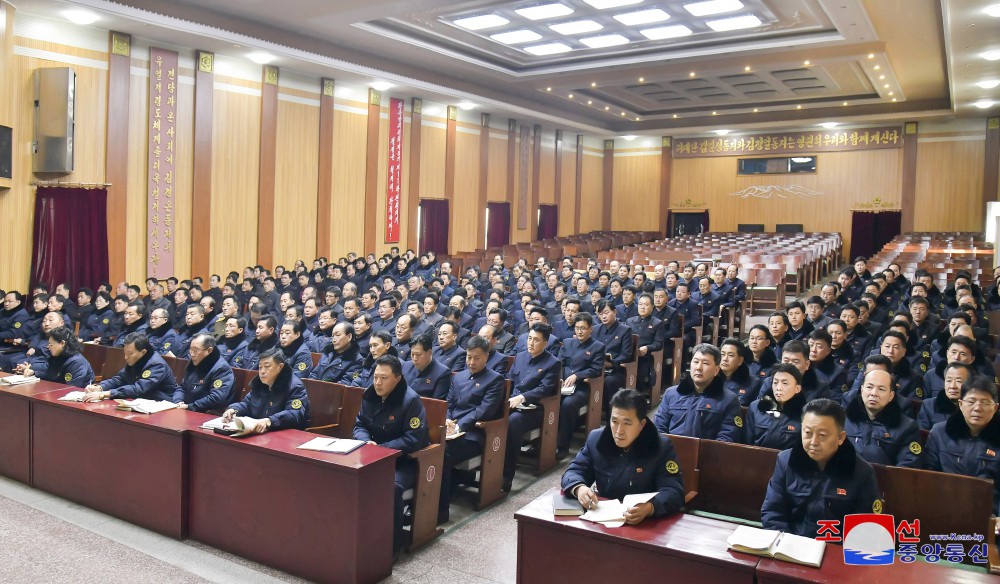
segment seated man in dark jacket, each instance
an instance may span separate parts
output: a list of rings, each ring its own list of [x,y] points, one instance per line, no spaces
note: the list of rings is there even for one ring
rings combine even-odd
[[[252,419],[251,432],[258,433],[289,428],[304,429],[308,421],[309,402],[304,386],[297,376],[293,375],[291,367],[287,364],[280,348],[272,348],[260,355],[258,374],[250,383],[250,390],[242,401],[231,404],[223,415],[223,419],[228,422],[235,416],[248,417]]]
[[[821,520],[843,520],[845,515],[874,512],[881,512],[882,506],[873,468],[856,453],[844,430],[846,415],[841,405],[832,400],[822,398],[808,402],[803,411],[801,441],[791,448],[780,453],[768,486],[761,513],[763,527],[811,538],[817,537]]]
[[[732,392],[725,389],[725,379],[721,374],[719,363],[721,356],[719,349],[709,344],[700,344],[695,347],[690,366],[690,375],[681,380],[680,384],[667,388],[654,418],[656,429],[660,432],[737,443],[742,441],[743,423],[739,398]]]
[[[221,355],[213,336],[207,333],[200,333],[193,338],[189,347],[190,361],[186,366],[184,378],[178,384],[173,394],[173,401],[182,409],[189,409],[196,412],[204,412],[223,408],[234,401],[237,396],[234,384],[234,375],[230,366]]]
[[[142,398],[154,400],[168,400],[172,398],[176,383],[173,373],[161,356],[157,354],[143,333],[131,333],[124,338],[124,349],[125,366],[119,373],[110,379],[103,380],[99,384],[87,386],[84,401],[92,402],[110,398],[115,399],[122,398],[127,399]]]
[[[561,478],[561,488],[566,495],[575,497],[586,510],[597,504],[597,492],[601,497],[620,499],[626,495],[654,492],[658,493],[649,501],[629,508],[625,513],[625,522],[634,525],[649,517],[660,517],[678,512],[684,504],[684,489],[681,474],[674,447],[668,437],[657,433],[647,418],[648,406],[645,397],[637,391],[626,389],[618,392],[610,401],[611,410],[607,427],[592,430],[581,450]]]
[[[423,448],[429,444],[426,412],[419,396],[408,387],[402,375],[402,365],[396,356],[384,355],[376,361],[371,385],[364,390],[361,407],[353,432],[354,439],[401,451],[403,455],[396,459],[394,506],[394,534],[393,543],[394,555],[398,555],[403,545],[403,493],[414,485],[416,466],[413,459],[406,456]]]

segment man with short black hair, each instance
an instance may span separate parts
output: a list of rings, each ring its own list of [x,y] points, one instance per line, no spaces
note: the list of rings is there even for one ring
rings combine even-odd
[[[410,360],[403,363],[403,375],[409,387],[422,396],[446,401],[451,385],[453,371],[433,358],[433,340],[430,333],[424,333],[413,337],[410,343]]]
[[[108,399],[129,399],[142,398],[161,401],[168,401],[172,398],[176,383],[173,373],[161,356],[155,352],[144,333],[127,334],[123,340],[123,348],[125,364],[122,370],[116,375],[97,384],[86,386],[83,401],[92,402]]]
[[[699,344],[694,349],[688,377],[683,378],[680,383],[667,389],[655,415],[654,422],[658,432],[737,443],[742,442],[743,421],[739,399],[735,393],[726,390],[720,367],[721,354],[719,349],[709,344]]]
[[[811,538],[819,537],[820,521],[831,520],[843,521],[844,515],[882,512],[882,503],[872,466],[856,453],[844,430],[846,415],[841,405],[830,399],[817,399],[807,403],[803,411],[801,439],[792,448],[779,453],[761,510],[761,519],[764,528]]]

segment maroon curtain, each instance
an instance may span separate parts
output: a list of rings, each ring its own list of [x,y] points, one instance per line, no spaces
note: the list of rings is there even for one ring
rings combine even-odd
[[[901,222],[901,211],[881,211],[877,213],[869,211],[852,211],[852,234],[849,257],[859,256],[870,257],[878,252],[884,245],[892,240],[895,236],[900,234]]]
[[[496,248],[501,247],[510,243],[510,228],[511,226],[510,203],[487,203],[488,215],[488,220],[486,238],[486,248]]]
[[[556,205],[540,205],[538,221],[537,238],[539,240],[551,239],[557,237],[558,227],[558,210]]]
[[[94,289],[108,277],[107,200],[107,190],[63,187],[37,187],[35,206],[31,282],[44,282],[51,287],[60,282],[67,282],[72,290],[86,286]]]
[[[424,199],[420,201],[420,253],[422,254],[428,251],[432,251],[439,255],[445,255],[449,253],[448,247],[449,237],[449,225],[450,221],[448,200]]]

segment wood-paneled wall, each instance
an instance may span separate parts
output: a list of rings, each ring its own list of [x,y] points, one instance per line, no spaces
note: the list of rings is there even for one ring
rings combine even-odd
[[[192,209],[194,91],[193,49],[180,49],[175,177],[174,273],[190,277],[193,215],[207,213],[211,221],[208,269],[219,274],[255,264],[258,227],[273,225],[275,262],[287,264],[316,255],[318,174],[321,162],[331,169],[330,249],[324,254],[336,258],[350,251],[386,251],[391,244],[384,241],[389,99],[405,98],[400,246],[404,248],[417,219],[408,213],[410,144],[414,132],[421,133],[419,198],[445,198],[445,167],[455,168],[451,238],[453,252],[479,248],[479,183],[485,171],[487,201],[510,201],[513,242],[531,241],[536,235],[537,204],[558,204],[559,235],[602,229],[605,167],[611,170],[611,228],[629,230],[663,230],[667,211],[689,199],[710,209],[712,230],[734,230],[738,223],[803,223],[807,229],[841,231],[849,239],[851,207],[876,198],[898,202],[901,190],[901,150],[821,153],[815,175],[736,177],[735,158],[676,159],[672,165],[669,205],[660,203],[661,155],[648,144],[617,142],[611,165],[606,167],[602,136],[585,136],[578,156],[576,134],[565,129],[558,165],[554,128],[529,126],[527,144],[521,145],[520,120],[510,132],[509,120],[494,115],[489,128],[481,127],[479,112],[458,112],[454,148],[448,148],[446,107],[424,105],[421,125],[412,127],[409,110],[412,96],[384,94],[378,111],[377,204],[365,207],[368,107],[362,92],[335,94],[330,161],[319,161],[319,80],[289,72],[292,80],[279,86],[275,211],[271,216],[257,217],[261,77],[247,64],[242,73],[217,70],[213,89],[211,207]],[[0,288],[25,289],[30,268],[33,195],[30,153],[32,118],[32,72],[39,67],[72,66],[77,74],[76,172],[60,179],[75,182],[105,181],[108,53],[93,43],[13,36],[10,25],[0,28],[0,78],[10,90],[0,106],[0,123],[14,125],[14,179],[11,189],[0,196],[0,216],[13,218],[0,245]],[[935,128],[920,136],[917,162],[915,228],[921,230],[978,230],[982,225],[981,201],[985,124],[982,130]],[[124,234],[123,273],[109,275],[136,283],[146,277],[146,168],[148,52],[133,52],[128,112],[128,177],[126,207],[108,226]],[[731,194],[752,185],[794,185],[820,192],[815,198],[736,198]],[[529,184],[528,227],[517,229],[521,173]],[[366,222],[375,233],[375,250],[363,250]],[[521,169],[520,156],[508,157],[511,145],[516,153],[528,149],[528,165]],[[0,19],[14,10],[0,1]]]

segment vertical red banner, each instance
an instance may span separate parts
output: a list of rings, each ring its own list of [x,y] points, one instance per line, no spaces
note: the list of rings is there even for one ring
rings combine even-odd
[[[147,277],[166,278],[173,274],[174,208],[175,163],[178,57],[176,52],[151,47],[150,54],[148,126],[147,219]]]
[[[402,147],[404,118],[404,100],[392,98],[390,102],[390,111],[389,116],[390,124],[388,148],[388,161],[386,199],[387,199],[386,210],[385,243],[398,243],[400,239],[400,214]]]

